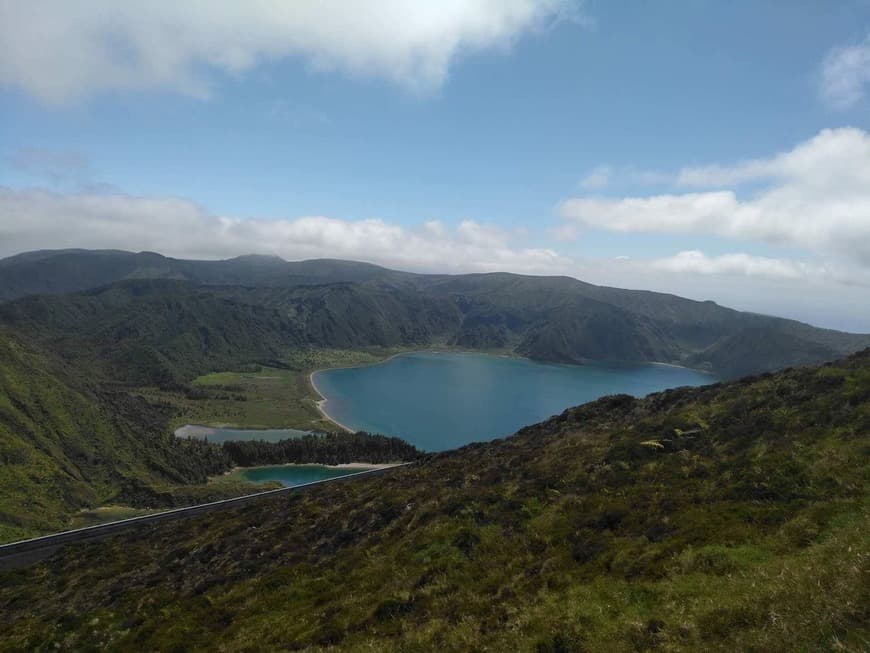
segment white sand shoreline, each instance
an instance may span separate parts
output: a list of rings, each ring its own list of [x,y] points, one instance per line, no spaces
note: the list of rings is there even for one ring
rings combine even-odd
[[[223,477],[230,476],[239,472],[261,469],[280,467],[286,467],[290,468],[299,467],[309,467],[313,466],[334,469],[359,469],[363,470],[392,468],[401,464],[401,462],[383,463],[377,463],[355,462],[336,464],[313,463],[284,463],[260,465],[248,466],[235,466],[219,476]]]
[[[352,369],[380,365],[384,364],[398,357],[419,353],[458,353],[479,354],[484,352],[477,352],[469,350],[459,350],[431,348],[427,349],[419,349],[399,352],[391,355],[381,360],[369,363],[364,363],[323,368],[312,371],[309,375],[309,382],[314,392],[322,398],[314,403],[322,417],[347,432],[354,433],[357,429],[353,429],[342,423],[333,417],[327,412],[326,407],[328,400],[322,391],[318,388],[314,379],[315,375],[322,372],[346,369]],[[501,356],[512,358],[515,356],[508,354],[487,354],[490,355]]]
[[[379,361],[374,362],[323,368],[312,371],[309,375],[309,382],[313,390],[322,398],[314,403],[322,417],[347,432],[357,432],[330,415],[326,410],[327,398],[322,391],[318,388],[314,379],[315,375],[322,372],[345,369],[350,369],[380,365],[384,364],[398,357],[419,353],[462,353],[493,356],[501,358],[524,360],[541,363],[544,361],[537,361],[510,353],[491,353],[468,350],[458,350],[432,348],[399,352]],[[656,361],[638,361],[635,363],[676,368],[696,372],[710,376],[717,376],[713,371],[683,366],[678,364]],[[582,366],[582,364],[570,363],[549,363],[557,365]]]
[[[322,398],[319,400],[315,401],[315,406],[324,419],[330,422],[346,432],[352,433],[357,432],[329,415],[324,407],[327,402],[327,399],[317,386],[314,380],[314,375],[319,372],[325,370],[317,370],[309,374],[309,382],[314,391]],[[341,368],[325,368],[328,369],[343,369]]]
[[[398,357],[415,353],[421,353],[427,350],[413,350],[399,352],[381,360],[369,363],[363,363],[352,365],[345,365],[334,367],[328,367],[315,370],[309,374],[309,383],[314,391],[322,398],[314,403],[320,413],[327,421],[331,422],[342,429],[347,432],[354,433],[358,431],[351,428],[337,420],[328,413],[325,407],[328,400],[322,391],[318,388],[314,379],[315,375],[321,372],[372,366],[384,364],[393,359]]]

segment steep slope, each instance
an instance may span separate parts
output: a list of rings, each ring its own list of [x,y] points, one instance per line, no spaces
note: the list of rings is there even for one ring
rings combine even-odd
[[[209,451],[193,442],[179,441],[167,434],[168,415],[163,407],[151,405],[126,393],[92,385],[87,371],[67,364],[3,329],[0,334],[0,486],[0,539],[7,541],[30,533],[63,528],[71,512],[107,500],[129,485],[153,482],[204,482],[206,475],[224,469],[225,462],[212,457]]]
[[[183,282],[136,280],[73,295],[30,297],[0,306],[0,323],[39,338],[54,350],[90,369],[102,368],[107,379],[133,384],[172,385],[210,371],[259,360],[270,360],[305,341],[296,325],[273,309],[232,302]]]
[[[186,282],[162,280],[134,280],[71,295],[29,297],[0,305],[0,324],[30,334],[71,360],[103,368],[106,379],[139,385],[171,385],[186,381],[200,374],[253,362],[273,361],[288,351],[308,347],[356,348],[371,346],[425,346],[433,342],[447,340],[461,317],[451,302],[426,300],[413,293],[397,289],[343,283],[287,289],[198,286]]]
[[[620,289],[597,286],[566,277],[534,277],[501,273],[491,273],[426,280],[422,286],[428,294],[453,299],[463,310],[465,316],[459,342],[470,330],[482,325],[504,342],[518,344],[518,352],[533,358],[576,363],[589,358],[603,358],[668,362],[712,369],[729,378],[796,365],[817,363],[847,355],[870,345],[870,335],[849,334],[815,327],[792,320],[732,310],[708,301],[701,302],[663,293]],[[728,354],[747,363],[740,367],[729,365]],[[737,336],[748,329],[754,334],[753,340]],[[765,352],[765,344],[773,353],[768,357]]]
[[[820,368],[795,370],[714,386],[669,391],[638,400],[625,396],[608,397],[523,430],[514,437],[438,455],[388,476],[269,500],[239,510],[168,524],[60,552],[44,564],[0,577],[0,606],[8,626],[0,635],[0,647],[18,650],[65,649],[240,650],[639,651],[766,651],[865,650],[870,638],[868,447],[870,428],[870,350],[848,360]]]
[[[462,314],[452,301],[425,296],[415,291],[377,283],[334,283],[284,289],[280,288],[213,287],[208,290],[235,302],[267,307],[290,319],[298,328],[305,343],[311,346],[345,348],[426,345],[450,340],[461,322]]]
[[[686,363],[695,367],[708,367],[715,370],[724,377],[734,378],[759,372],[759,361],[763,361],[768,369],[779,369],[790,366],[809,365],[828,360],[832,360],[848,352],[849,347],[843,347],[841,342],[836,341],[830,345],[823,344],[815,334],[809,334],[810,339],[805,339],[796,334],[797,329],[784,328],[780,329],[759,326],[745,328],[723,338],[710,347],[687,358]]]
[[[639,292],[641,309],[632,310],[624,299],[612,303],[586,295],[602,295],[595,288],[572,279],[495,274],[428,279],[413,286],[375,281],[301,285],[288,287],[199,285],[190,282],[160,279],[126,281],[71,295],[27,297],[0,305],[0,323],[40,336],[48,345],[69,356],[85,355],[113,366],[109,376],[129,383],[165,385],[187,380],[201,373],[244,363],[279,358],[282,352],[305,347],[345,348],[450,345],[471,349],[512,351],[533,359],[577,364],[592,359],[665,362],[709,369],[727,377],[831,360],[870,345],[870,337],[816,328],[793,321],[730,310],[714,304]],[[660,317],[652,309],[658,302],[663,308]],[[621,297],[634,291],[613,291]]]

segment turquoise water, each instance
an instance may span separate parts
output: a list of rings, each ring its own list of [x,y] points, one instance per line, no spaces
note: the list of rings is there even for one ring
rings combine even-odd
[[[671,387],[708,384],[719,380],[712,375],[684,368],[653,364],[595,363],[582,366],[546,364],[526,360],[479,354],[418,352],[399,356],[377,365],[321,371],[312,376],[317,389],[327,400],[323,407],[331,418],[352,429],[402,437],[423,450],[438,451],[509,435],[526,425],[541,421],[568,408],[607,395],[621,393],[640,396]]]
[[[276,481],[290,487],[321,480],[339,477],[358,472],[365,471],[367,467],[347,467],[337,468],[320,465],[278,465],[253,468],[240,469],[236,472],[237,478],[254,483],[261,483],[269,481]]]
[[[212,443],[219,444],[228,441],[263,440],[270,442],[275,442],[288,439],[298,438],[308,434],[310,432],[293,429],[270,429],[266,430],[246,429],[216,428],[197,425],[186,425],[174,431],[177,437],[205,439]]]

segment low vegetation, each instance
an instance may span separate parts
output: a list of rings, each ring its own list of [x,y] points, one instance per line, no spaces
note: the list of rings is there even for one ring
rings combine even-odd
[[[322,398],[314,391],[309,382],[310,372],[320,369],[376,363],[399,351],[394,349],[344,350],[301,350],[288,352],[277,362],[281,367],[256,364],[241,365],[236,370],[207,374],[196,378],[191,383],[170,389],[151,387],[137,389],[137,393],[151,401],[166,402],[174,408],[175,414],[171,422],[173,428],[186,424],[229,425],[247,428],[294,428],[306,430],[332,430],[336,427],[323,417],[315,403]]]
[[[511,438],[434,455],[384,476],[266,499],[243,508],[170,523],[63,550],[39,565],[0,576],[0,609],[7,627],[0,634],[0,648],[11,650],[168,650],[531,651],[864,651],[870,648],[870,495],[870,350],[837,364],[771,374],[726,384],[662,392],[640,400],[625,396],[604,398],[525,429]]]

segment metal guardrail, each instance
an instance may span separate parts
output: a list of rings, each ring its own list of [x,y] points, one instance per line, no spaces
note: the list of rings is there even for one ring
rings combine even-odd
[[[140,526],[192,516],[234,507],[275,495],[309,490],[314,487],[330,483],[345,482],[366,477],[376,476],[413,463],[407,462],[387,467],[366,470],[328,479],[323,479],[294,486],[281,488],[207,503],[166,510],[159,512],[42,536],[0,545],[0,571],[5,571],[30,565],[46,557],[61,547],[66,545],[104,537]]]

